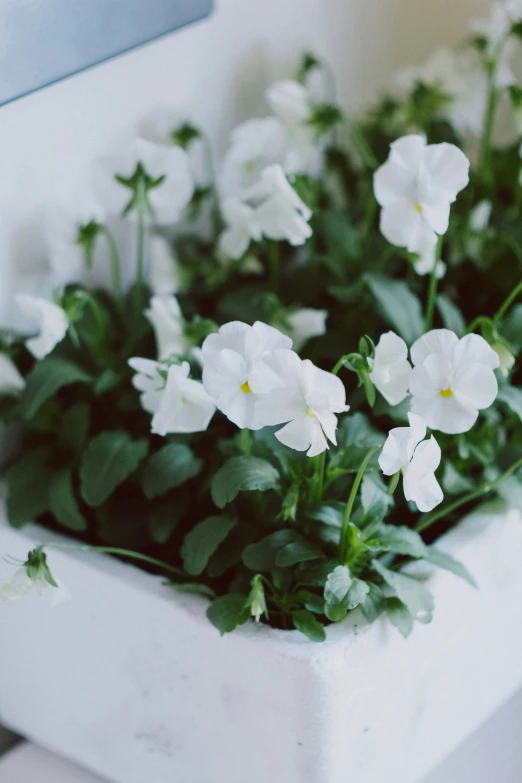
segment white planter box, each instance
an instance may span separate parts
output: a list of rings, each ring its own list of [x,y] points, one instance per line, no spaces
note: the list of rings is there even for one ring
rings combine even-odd
[[[522,624],[519,620],[522,603],[522,521],[516,512],[503,513],[491,508],[473,514],[439,543],[464,561],[480,583],[480,592],[448,573],[436,571],[430,585],[436,600],[435,620],[430,626],[418,625],[407,642],[384,618],[367,628],[359,616],[329,628],[327,642],[319,646],[292,632],[282,632],[251,624],[224,638],[206,621],[204,600],[179,596],[161,585],[161,579],[106,557],[56,552],[49,557],[52,569],[70,588],[74,600],[53,610],[35,599],[0,608],[0,722],[119,783],[364,783],[417,783],[522,686]],[[24,556],[29,548],[52,538],[48,531],[36,526],[18,532],[0,524],[0,555]]]

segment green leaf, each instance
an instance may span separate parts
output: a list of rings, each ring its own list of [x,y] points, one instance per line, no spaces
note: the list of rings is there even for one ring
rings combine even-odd
[[[143,489],[148,498],[152,499],[169,491],[183,484],[200,473],[203,466],[203,460],[196,457],[194,453],[188,445],[179,443],[169,443],[148,458],[145,463],[143,471]]]
[[[259,542],[251,544],[244,549],[242,559],[246,567],[253,571],[260,572],[264,572],[270,570],[275,567],[277,553],[291,543],[301,540],[302,536],[298,531],[289,529],[283,529],[270,534],[261,539]]]
[[[209,517],[197,524],[185,537],[181,552],[185,570],[193,576],[201,574],[207,566],[209,560],[237,523],[236,520],[223,515]]]
[[[147,454],[148,450],[148,441],[144,439],[133,441],[127,431],[106,431],[91,439],[85,452],[81,467],[82,497],[89,506],[96,507],[102,505],[112,494],[116,488],[124,482],[138,467]]]
[[[517,415],[522,422],[522,389],[507,384],[500,387],[497,400],[505,403],[511,411]]]
[[[35,450],[24,453],[8,470],[6,474],[7,490],[7,513],[10,524],[14,527],[20,527],[29,522],[33,522],[49,509],[49,488],[53,470],[46,464],[50,453],[46,447],[41,447]]]
[[[366,620],[370,623],[374,622],[383,612],[385,609],[385,598],[382,589],[374,583],[368,583],[369,591],[364,600],[360,605],[360,608]]]
[[[83,531],[87,529],[87,522],[80,510],[73,488],[72,474],[71,470],[65,469],[53,475],[49,491],[49,510],[63,526],[71,530],[79,532]]]
[[[405,526],[386,525],[382,525],[377,536],[379,546],[385,550],[394,553],[409,556],[415,558],[423,558],[427,556],[428,549],[424,543],[419,533],[412,529]]]
[[[92,377],[76,364],[64,358],[49,356],[36,363],[27,377],[26,387],[22,395],[21,402],[22,412],[25,419],[30,420],[37,412],[42,405],[64,387],[79,383],[92,383]]]
[[[340,564],[329,574],[324,588],[325,608],[325,615],[332,621],[338,621],[346,616],[348,609],[348,594],[353,581],[349,568]]]
[[[236,497],[239,492],[256,490],[263,491],[276,488],[279,483],[279,473],[275,467],[267,461],[256,457],[246,456],[237,456],[229,459],[215,475],[212,484],[211,492],[214,503],[222,509]]]
[[[451,462],[447,459],[444,466],[444,471],[442,479],[442,485],[445,492],[450,495],[458,495],[467,493],[473,488],[474,484],[469,478],[464,476],[459,473]]]
[[[353,414],[343,418],[337,432],[338,447],[331,457],[328,468],[328,474],[337,471],[341,474],[345,472],[357,472],[364,457],[370,449],[382,443],[384,439],[382,434],[372,426],[366,416],[358,411]]]
[[[275,562],[277,567],[283,568],[292,566],[297,563],[324,558],[324,552],[314,544],[303,538],[289,543],[285,546],[277,553]]]
[[[457,560],[447,553],[431,546],[427,548],[427,553],[425,557],[426,561],[438,567],[448,571],[463,579],[477,589],[478,585],[474,578],[464,564]]]
[[[372,566],[394,592],[399,599],[405,604],[414,619],[425,624],[431,623],[434,607],[434,601],[433,597],[426,587],[417,580],[409,576],[386,569],[379,561],[373,560]]]
[[[444,294],[438,294],[436,302],[437,308],[440,314],[444,327],[456,333],[459,338],[465,335],[466,331],[466,324],[463,316],[459,308]]]
[[[406,342],[410,345],[424,333],[424,322],[421,302],[404,281],[397,281],[383,275],[368,274],[365,278],[377,302],[382,316],[397,332]]]
[[[337,528],[342,528],[344,512],[346,504],[339,501],[330,501],[332,502],[322,504],[307,512],[308,518],[322,523],[327,526]]]
[[[206,584],[189,582],[187,583],[179,583],[168,581],[164,584],[177,592],[198,595],[214,600],[216,596],[214,590]]]
[[[251,613],[246,605],[246,597],[238,593],[232,593],[218,598],[208,607],[206,614],[211,623],[219,630],[222,635],[234,631],[238,626],[248,622]]]
[[[118,385],[122,379],[122,376],[118,373],[111,369],[105,369],[96,380],[94,384],[94,391],[96,395],[100,396],[110,391]]]
[[[295,628],[313,642],[322,642],[326,639],[326,635],[324,627],[316,618],[312,613],[306,610],[297,610],[292,612],[292,619]]]
[[[371,517],[372,521],[384,517],[388,510],[394,503],[393,497],[389,495],[386,486],[378,474],[365,473],[361,487],[361,504],[365,514]]]
[[[172,498],[166,498],[161,501],[154,504],[151,510],[149,518],[149,529],[153,541],[159,544],[164,544],[168,541],[186,512],[186,505],[183,503],[177,503],[173,502]]]
[[[397,628],[404,638],[407,638],[411,633],[413,629],[413,619],[408,609],[398,598],[392,597],[386,599],[386,612],[389,619],[396,628]]]
[[[80,457],[84,451],[89,432],[90,420],[90,405],[86,402],[78,402],[65,412],[60,425],[59,436],[64,443],[76,457]]]

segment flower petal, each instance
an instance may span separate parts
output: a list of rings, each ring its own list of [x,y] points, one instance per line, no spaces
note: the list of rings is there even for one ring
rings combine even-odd
[[[451,358],[453,356],[453,352],[459,341],[457,335],[453,332],[447,329],[436,329],[428,332],[416,341],[411,348],[411,357],[414,365],[421,365],[429,355],[434,353],[441,354]]]
[[[468,334],[460,340],[455,350],[454,357],[455,364],[458,366],[465,364],[482,364],[494,370],[499,367],[500,361],[497,353],[481,336],[474,334]]]
[[[490,407],[496,398],[498,391],[498,385],[497,380],[492,369],[481,364],[471,364],[463,367],[456,372],[452,389],[455,397],[458,402],[464,406],[480,410]]]

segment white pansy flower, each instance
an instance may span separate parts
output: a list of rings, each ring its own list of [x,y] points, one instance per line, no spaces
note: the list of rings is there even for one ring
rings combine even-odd
[[[129,216],[134,215],[136,210],[133,204],[137,192],[145,201],[146,210],[149,218],[160,224],[168,224],[176,222],[192,198],[194,190],[194,185],[189,158],[186,152],[179,147],[168,147],[154,143],[139,137],[125,152],[117,156],[104,158],[95,164],[93,176],[95,192],[102,203],[110,214],[120,215],[129,209]]]
[[[174,355],[184,356],[191,346],[184,336],[185,322],[178,301],[174,296],[153,296],[150,301],[150,307],[143,313],[153,328],[155,333],[157,347],[158,359],[165,360]]]
[[[158,411],[161,401],[167,378],[168,366],[164,363],[144,358],[134,357],[128,360],[128,364],[136,373],[132,379],[132,384],[140,393],[140,400],[142,408],[149,413],[154,414]]]
[[[260,241],[262,237],[262,231],[257,218],[256,210],[235,197],[231,197],[224,200],[221,206],[222,214],[227,226],[219,238],[219,249],[226,257],[238,260],[246,253],[252,241]]]
[[[23,391],[25,387],[25,380],[22,376],[13,362],[5,353],[0,352],[0,395],[16,395]]]
[[[430,245],[418,253],[418,258],[414,261],[413,266],[416,273],[421,276],[427,275],[431,275],[435,261],[437,265],[435,274],[437,279],[441,280],[444,276],[447,268],[445,263],[440,259],[436,260],[436,256],[437,246]]]
[[[337,414],[348,410],[344,385],[338,377],[316,367],[310,360],[303,360],[293,351],[286,349],[277,349],[256,364],[251,374],[250,381],[252,391],[258,395],[255,414],[258,426],[286,425],[274,434],[284,445],[299,451],[306,451],[309,457],[316,456],[328,448],[328,440],[336,444]]]
[[[270,239],[278,241],[286,240],[293,246],[303,245],[312,234],[312,230],[308,223],[312,215],[312,211],[301,199],[288,181],[280,165],[272,165],[263,170],[259,183],[243,193],[243,200],[255,205],[255,219],[264,236]]]
[[[400,404],[407,396],[412,368],[408,359],[408,347],[402,338],[390,331],[382,335],[376,347],[374,358],[367,359],[371,367],[370,380],[390,405],[394,406]]]
[[[323,309],[305,308],[300,308],[289,314],[286,318],[285,332],[290,336],[293,342],[294,350],[299,351],[310,339],[324,335],[326,332],[326,320],[328,317],[328,311]]]
[[[485,39],[487,44],[487,52],[489,56],[494,57],[498,54],[499,47],[505,40],[510,31],[512,23],[508,6],[506,2],[496,2],[491,5],[489,16],[471,19],[470,26],[471,31]]]
[[[25,294],[18,294],[15,298],[16,303],[23,313],[34,322],[38,324],[39,334],[25,341],[26,347],[36,359],[41,359],[48,355],[65,336],[69,327],[69,322],[66,312],[58,305],[45,299]]]
[[[150,240],[150,258],[149,281],[153,295],[158,296],[168,296],[177,293],[181,285],[181,274],[178,263],[171,245],[163,237],[157,236],[153,236]]]
[[[266,92],[266,99],[273,112],[284,124],[287,136],[287,151],[283,167],[286,173],[300,173],[307,174],[313,177],[318,177],[321,171],[323,146],[316,137],[316,131],[310,122],[313,118],[314,108],[309,90],[299,82],[291,80],[283,80],[272,85]]]
[[[409,420],[410,426],[395,428],[390,431],[379,458],[379,464],[384,475],[391,476],[401,471],[403,476],[403,487],[406,500],[414,502],[421,512],[429,512],[443,500],[443,492],[435,476],[435,470],[439,467],[441,459],[441,449],[433,436],[428,440],[424,440],[426,433],[426,423],[422,417],[409,413]]]
[[[151,432],[163,436],[176,433],[192,433],[206,431],[211,420],[216,410],[216,405],[206,392],[201,382],[189,378],[190,366],[185,362],[181,365],[173,365],[168,368],[167,379],[159,399],[159,404],[151,423]]]
[[[80,244],[80,230],[91,222],[92,218],[81,220],[74,219],[62,210],[56,210],[48,214],[45,229],[45,236],[53,285],[60,287],[72,282],[82,282],[86,275],[86,248]]]
[[[522,0],[506,0],[506,9],[512,23],[517,24],[522,22]]]
[[[224,196],[236,196],[238,192],[254,185],[259,179],[264,168],[275,163],[283,163],[286,155],[286,133],[284,125],[279,119],[272,117],[248,120],[236,127],[231,136],[231,145],[225,157],[220,182],[220,190]]]
[[[430,245],[436,245],[438,235],[446,233],[449,224],[450,206],[469,181],[469,161],[462,151],[455,146],[447,143],[427,145],[425,137],[420,135],[408,135],[392,143],[388,160],[374,173],[374,190],[376,198],[382,208],[380,226],[382,234],[392,244],[405,247],[411,252],[420,252]]]
[[[154,111],[143,120],[140,126],[139,133],[141,137],[155,144],[166,147],[181,146],[179,137],[183,136],[183,129],[190,128],[193,132],[183,147],[188,155],[193,179],[198,188],[208,188],[212,183],[212,168],[209,149],[205,139],[193,125],[188,113],[184,113],[174,109],[163,107]]]
[[[31,579],[28,575],[25,567],[20,567],[9,581],[0,585],[0,605],[14,602],[31,596],[48,599],[51,607],[55,607],[70,600],[70,594],[63,584],[57,581],[57,588],[48,583],[42,574],[38,574],[35,578]]]
[[[424,418],[430,428],[449,434],[456,434],[468,431],[476,422],[479,410],[487,408],[494,402],[498,391],[498,386],[494,371],[499,365],[499,356],[482,337],[471,333],[460,339],[451,330],[437,329],[429,332],[415,342],[411,349],[411,356],[414,367],[410,382],[410,392],[412,396],[411,410]]]
[[[291,348],[292,340],[278,330],[258,321],[252,326],[236,321],[223,325],[217,333],[208,336],[202,345],[203,383],[206,391],[216,402],[217,407],[234,423],[240,428],[260,429],[255,419],[255,409],[257,398],[250,385],[251,375],[257,362],[271,352],[279,348]]]

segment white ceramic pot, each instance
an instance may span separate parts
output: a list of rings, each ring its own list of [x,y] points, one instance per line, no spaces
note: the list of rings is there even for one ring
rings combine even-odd
[[[417,625],[407,641],[383,618],[368,628],[358,614],[328,629],[327,642],[315,645],[295,632],[284,632],[250,624],[223,639],[206,619],[204,599],[181,596],[162,585],[162,580],[108,557],[58,552],[50,554],[51,569],[68,586],[73,600],[53,609],[36,597],[0,608],[0,722],[118,783],[417,783],[522,686],[522,566],[522,521],[518,513],[488,509],[474,513],[438,543],[465,563],[481,584],[478,592],[449,573],[436,571],[429,581],[437,603],[434,622],[428,626]],[[21,557],[32,547],[55,537],[37,525],[20,532],[11,529],[0,523],[0,554]],[[9,568],[2,562],[0,578]]]

